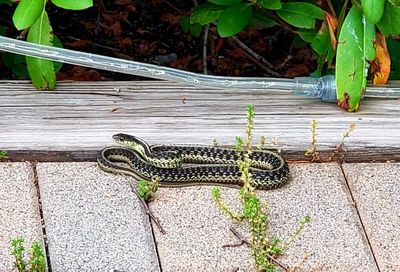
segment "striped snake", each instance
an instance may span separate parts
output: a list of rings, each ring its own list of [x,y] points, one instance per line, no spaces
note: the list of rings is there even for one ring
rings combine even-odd
[[[241,177],[237,162],[240,155],[235,149],[222,148],[218,147],[171,145],[154,145],[150,146],[144,141],[136,137],[125,134],[117,134],[112,137],[119,146],[113,146],[104,148],[100,153],[98,157],[98,166],[104,171],[116,174],[123,174],[131,176],[139,180],[151,180],[158,177],[161,187],[174,187],[194,185],[204,185],[217,184],[236,187],[242,186]],[[274,152],[263,150],[253,150],[250,156],[251,160],[250,172],[252,176],[252,184],[255,188],[264,190],[277,188],[287,182],[290,176],[288,164],[283,158]]]

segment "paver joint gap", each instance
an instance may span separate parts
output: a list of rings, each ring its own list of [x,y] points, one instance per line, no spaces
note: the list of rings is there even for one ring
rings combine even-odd
[[[37,170],[37,163],[31,160],[30,164],[32,169],[33,175],[33,182],[36,189],[38,199],[40,216],[43,235],[43,239],[45,250],[47,265],[47,271],[51,272],[52,271],[51,267],[51,263],[47,239],[45,222],[44,220],[42,207],[42,203],[39,185],[39,182]]]
[[[147,218],[148,218],[152,236],[154,243],[156,253],[159,266],[160,272],[164,272],[163,271],[160,254],[159,253],[158,245],[156,239],[156,237],[154,231],[154,227],[151,221],[152,220],[150,215],[148,214],[147,213]],[[132,180],[131,178],[125,176],[125,177],[129,182],[132,192],[135,197],[139,197],[138,196],[135,192],[135,184]],[[142,207],[143,210],[145,210],[145,207]],[[145,211],[144,211],[145,213],[147,212]]]
[[[374,252],[369,238],[364,225],[361,215],[358,209],[356,200],[354,196],[347,178],[345,171],[344,171],[342,163],[339,163],[340,168],[344,179],[345,181],[346,187],[348,191],[352,201],[352,205],[355,209],[360,223],[362,229],[363,235],[365,238],[369,248],[371,252],[376,266],[379,272],[381,271]]]

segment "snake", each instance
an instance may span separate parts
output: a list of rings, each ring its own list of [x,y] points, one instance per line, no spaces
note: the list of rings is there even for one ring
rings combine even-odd
[[[231,187],[243,187],[242,174],[238,162],[244,155],[244,151],[239,152],[235,149],[212,146],[190,145],[150,145],[140,138],[126,134],[120,133],[112,136],[117,146],[109,146],[102,149],[97,158],[97,162],[100,169],[108,173],[128,175],[136,179],[149,181],[157,179],[160,187],[180,187],[194,185],[219,185]],[[281,156],[270,150],[261,149],[251,151],[249,156],[250,162],[249,172],[251,176],[251,185],[256,189],[266,190],[278,188],[286,183],[291,178],[288,164]]]

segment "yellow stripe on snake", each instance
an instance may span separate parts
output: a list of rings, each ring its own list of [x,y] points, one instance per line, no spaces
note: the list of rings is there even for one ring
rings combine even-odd
[[[234,149],[216,147],[198,146],[164,145],[154,145],[150,146],[144,141],[136,137],[125,134],[115,134],[112,139],[121,146],[113,146],[104,148],[100,153],[98,157],[98,166],[104,171],[116,174],[123,174],[131,176],[139,180],[150,180],[157,178],[160,182],[160,187],[176,187],[194,185],[205,185],[216,184],[235,187],[242,186],[241,175],[237,163],[239,156],[238,152]],[[290,176],[288,164],[282,157],[273,152],[265,150],[253,150],[250,156],[251,162],[250,172],[252,176],[252,186],[258,189],[268,190],[276,188],[284,184],[288,181]]]

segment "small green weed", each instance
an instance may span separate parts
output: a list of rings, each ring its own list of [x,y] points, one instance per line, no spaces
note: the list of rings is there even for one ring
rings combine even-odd
[[[140,180],[136,189],[134,189],[135,194],[137,195],[143,206],[146,212],[154,222],[155,223],[162,234],[165,234],[165,231],[159,221],[150,210],[149,205],[148,207],[148,202],[152,200],[153,197],[157,190],[158,190],[160,181],[158,177],[154,177],[151,181],[144,180]]]
[[[144,180],[139,181],[137,189],[139,195],[143,200],[148,201],[149,201],[157,190],[159,186],[159,180],[158,178],[154,178],[152,181],[148,181]]]
[[[276,137],[266,138],[265,136],[261,136],[258,143],[257,148],[261,150],[265,149],[268,150],[274,150],[279,154],[281,154],[282,148],[282,147],[279,142],[279,137],[275,136]]]
[[[328,161],[331,161],[335,159],[335,160],[340,161],[339,155],[344,153],[344,143],[347,138],[351,136],[350,135],[354,130],[356,126],[354,125],[356,124],[351,124],[347,130],[343,133],[342,132],[342,137],[339,143],[338,143],[333,151],[328,158]]]
[[[305,152],[305,156],[306,156],[310,157],[312,162],[316,162],[320,160],[320,156],[316,146],[317,140],[317,130],[318,124],[316,120],[314,118],[311,122],[311,141],[310,146]]]
[[[318,124],[316,120],[312,120],[311,123],[311,136],[310,147],[306,149],[304,156],[310,157],[311,162],[319,162],[321,158],[316,146],[317,140],[317,128]],[[344,132],[343,131],[341,139],[339,142],[335,147],[328,157],[326,159],[327,162],[331,162],[334,160],[339,162],[343,158],[340,158],[340,154],[341,154],[345,153],[344,146],[345,141],[355,129],[356,125],[355,124],[351,124],[348,129]]]
[[[19,272],[42,272],[46,271],[46,258],[43,251],[42,247],[38,241],[34,241],[31,246],[30,254],[28,260],[25,260],[25,252],[24,241],[22,238],[18,238],[11,241],[11,245],[12,249],[11,253],[14,257],[15,261],[14,262],[15,269]]]
[[[0,158],[6,158],[8,156],[8,152],[4,150],[0,150]]]
[[[250,244],[252,252],[258,271],[269,272],[278,271],[277,265],[285,269],[287,268],[275,259],[277,256],[283,253],[302,231],[305,225],[311,221],[311,217],[307,216],[300,222],[299,226],[294,233],[286,243],[282,244],[280,239],[270,238],[268,234],[268,228],[267,203],[257,196],[254,189],[251,184],[252,177],[250,172],[252,145],[252,131],[254,127],[254,121],[255,113],[253,105],[248,105],[247,110],[246,141],[239,137],[236,138],[236,148],[240,157],[238,164],[241,174],[241,178],[243,185],[239,192],[239,197],[242,204],[242,210],[236,214],[230,210],[228,206],[223,200],[220,193],[220,189],[216,187],[212,189],[212,194],[216,202],[220,209],[236,222],[247,222],[252,236],[252,240]]]

